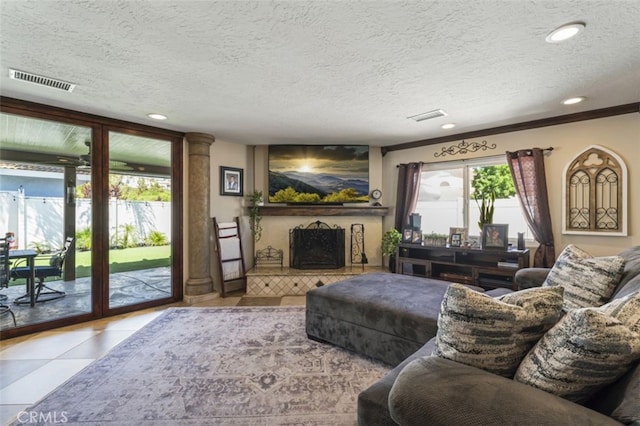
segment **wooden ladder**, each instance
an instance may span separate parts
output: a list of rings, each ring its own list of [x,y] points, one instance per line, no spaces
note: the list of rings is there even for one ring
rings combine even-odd
[[[217,255],[221,280],[220,291],[221,297],[226,297],[227,291],[226,284],[233,282],[242,282],[242,290],[246,292],[247,279],[246,276],[246,270],[238,217],[235,217],[232,222],[218,222],[214,216],[213,221],[215,236],[215,247]]]

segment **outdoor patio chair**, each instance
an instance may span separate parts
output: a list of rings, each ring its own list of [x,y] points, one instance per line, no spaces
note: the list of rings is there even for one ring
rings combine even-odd
[[[59,299],[67,296],[64,291],[52,289],[44,284],[44,280],[49,277],[62,277],[65,258],[74,241],[74,237],[67,237],[65,242],[63,248],[49,257],[49,265],[36,265],[34,269],[37,282],[35,286],[35,302],[40,303]],[[20,266],[17,262],[11,270],[11,278],[14,279],[29,278],[30,271],[28,266]],[[26,294],[15,299],[14,304],[30,304],[30,295],[28,290]],[[42,257],[37,258],[42,260]]]
[[[10,276],[9,256],[8,255],[10,242],[5,238],[0,238],[0,288],[8,288]],[[15,315],[9,306],[4,304],[4,302],[8,297],[5,295],[0,295],[0,316],[3,316],[7,314],[11,315],[15,327],[17,325]]]

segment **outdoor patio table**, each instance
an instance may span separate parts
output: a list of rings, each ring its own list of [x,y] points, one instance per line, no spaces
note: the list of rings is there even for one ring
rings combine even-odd
[[[35,250],[28,249],[24,250],[9,250],[9,259],[26,259],[28,267],[30,268],[30,276],[27,280],[27,293],[30,298],[30,305],[31,307],[35,306],[35,257],[37,256],[37,252]]]

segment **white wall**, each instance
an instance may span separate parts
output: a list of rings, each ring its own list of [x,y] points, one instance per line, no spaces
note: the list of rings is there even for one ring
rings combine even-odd
[[[486,140],[489,145],[496,144],[495,150],[451,156],[436,159],[433,153],[440,152],[442,148],[454,145],[461,141],[457,141],[405,150],[389,152],[382,160],[383,193],[383,201],[385,205],[395,204],[395,190],[397,186],[397,164],[421,161],[428,163],[444,160],[456,160],[502,154],[506,151],[511,151],[536,147],[543,148],[551,147],[555,149],[545,157],[545,166],[553,230],[557,255],[567,244],[575,244],[596,256],[616,254],[628,247],[640,245],[640,174],[640,166],[638,162],[640,155],[640,114],[635,113],[618,116],[490,136],[466,141],[471,143]],[[622,157],[628,168],[628,223],[629,237],[568,235],[562,235],[562,201],[563,170],[566,164],[590,145],[599,145],[607,147]],[[389,216],[385,220],[385,229],[390,229],[393,225],[393,217]]]
[[[239,217],[241,234],[245,260],[248,269],[252,263],[253,255],[253,239],[250,231],[247,213],[244,207],[246,195],[254,190],[252,149],[246,145],[231,143],[216,139],[210,148],[210,178],[211,182],[210,211],[210,216],[215,217],[218,222],[231,222],[235,217]],[[243,196],[224,196],[220,194],[220,166],[243,169],[242,184]],[[214,283],[214,288],[219,292],[220,275],[219,266],[217,262],[217,253],[215,249],[213,229],[212,228],[211,239],[211,267]]]
[[[211,181],[211,201],[210,208],[211,216],[216,218],[220,221],[229,221],[237,216],[241,217],[246,216],[246,212],[244,208],[246,195],[253,191],[254,186],[253,171],[252,148],[245,145],[230,143],[223,141],[216,140],[210,147],[211,169],[210,168]],[[244,196],[226,196],[220,195],[220,166],[230,167],[243,169],[243,190]]]

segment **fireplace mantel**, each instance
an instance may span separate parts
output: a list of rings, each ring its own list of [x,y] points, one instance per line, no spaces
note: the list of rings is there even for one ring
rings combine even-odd
[[[259,207],[259,213],[263,216],[387,216],[390,207],[376,206],[339,206],[305,205],[301,206],[285,205],[267,205]]]

